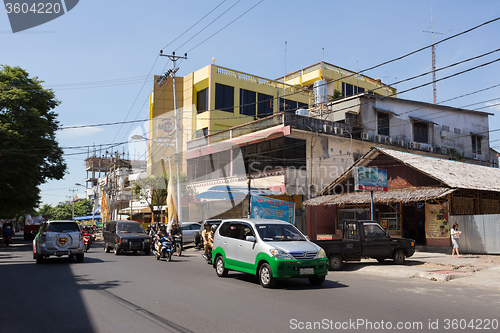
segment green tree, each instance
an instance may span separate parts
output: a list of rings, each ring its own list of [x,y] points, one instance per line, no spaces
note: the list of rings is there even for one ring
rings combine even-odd
[[[59,123],[56,119],[58,114],[52,110],[61,103],[56,99],[53,91],[42,87],[43,82],[36,77],[30,78],[28,72],[21,68],[2,65],[0,69],[0,171],[0,210],[4,216],[11,216],[21,211],[25,211],[37,206],[40,201],[40,191],[38,186],[51,179],[62,179],[66,171],[67,166],[63,159],[63,152],[55,138],[55,134],[59,127]]]
[[[47,217],[48,219],[52,219],[52,215],[54,214],[55,208],[51,206],[53,205],[48,204],[44,204],[36,213],[41,216]]]
[[[70,201],[69,203],[60,204],[50,210],[50,216],[47,218],[54,220],[71,220],[73,215],[73,205]],[[88,216],[92,214],[92,206],[91,202],[87,199],[82,199],[74,202],[74,217],[84,216]],[[46,206],[45,204],[42,208]]]

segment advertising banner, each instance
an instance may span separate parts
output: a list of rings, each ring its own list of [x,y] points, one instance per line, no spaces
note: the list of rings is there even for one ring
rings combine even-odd
[[[295,203],[281,200],[258,196],[252,195],[251,198],[251,213],[250,218],[254,218],[275,219],[282,220],[294,224],[295,216]]]
[[[378,168],[359,167],[355,167],[353,176],[355,184],[355,191],[387,191],[387,170],[377,169]]]
[[[431,204],[425,203],[425,229],[427,238],[449,238],[448,210],[448,203],[442,204]]]

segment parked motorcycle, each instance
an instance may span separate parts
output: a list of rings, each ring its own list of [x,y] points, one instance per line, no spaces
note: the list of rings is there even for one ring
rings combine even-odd
[[[154,254],[156,259],[159,260],[162,258],[166,258],[166,261],[171,261],[171,257],[173,252],[172,248],[172,244],[171,240],[166,237],[162,237],[162,238],[156,240],[153,249]]]

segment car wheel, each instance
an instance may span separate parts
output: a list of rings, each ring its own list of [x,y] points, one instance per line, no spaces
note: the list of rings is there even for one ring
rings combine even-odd
[[[76,257],[77,262],[79,263],[83,262],[84,258],[84,253],[80,253],[82,254],[77,254]]]
[[[104,249],[105,253],[109,253],[110,251],[108,244],[105,242],[104,243]]]
[[[276,283],[276,279],[272,276],[272,271],[270,265],[267,263],[263,263],[259,270],[259,281],[261,285],[265,288],[272,288],[274,287]]]
[[[343,260],[341,256],[339,255],[333,255],[329,257],[329,269],[332,270],[340,270],[343,266]]]
[[[36,263],[39,264],[43,264],[44,262],[43,256],[42,256],[38,254],[36,254]]]
[[[171,255],[172,257],[171,252],[167,252],[166,255],[166,261],[169,262],[171,261]]]
[[[405,256],[406,258],[404,251],[400,249],[399,249],[395,251],[394,254],[393,258],[395,263],[399,265],[400,265],[404,264],[405,260]]]
[[[323,284],[325,280],[326,276],[313,276],[308,278],[309,282],[313,285],[318,286]]]
[[[385,260],[385,258],[376,258],[376,259],[379,263],[383,263]]]
[[[228,271],[225,267],[224,262],[224,260],[222,256],[218,256],[216,260],[216,272],[219,277],[225,277],[228,275]]]
[[[195,247],[199,247],[197,246],[199,245],[201,241],[199,233],[196,233],[194,239],[194,240]]]
[[[117,244],[116,244],[114,248],[114,254],[117,255],[118,255],[120,251]]]

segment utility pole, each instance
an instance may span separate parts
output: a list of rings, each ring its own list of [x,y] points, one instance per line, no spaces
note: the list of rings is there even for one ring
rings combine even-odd
[[[182,231],[182,204],[181,197],[182,199],[181,190],[181,180],[180,165],[179,130],[179,118],[177,106],[176,89],[176,81],[175,74],[179,68],[176,68],[176,60],[181,59],[187,59],[187,53],[183,56],[176,56],[174,51],[171,55],[164,55],[162,50],[160,50],[160,56],[165,56],[169,58],[173,63],[172,70],[170,74],[173,79],[174,106],[174,112],[176,131],[176,151],[175,156],[177,164],[177,173],[178,177],[177,182],[177,194],[178,198],[177,211],[177,215],[179,226]]]
[[[68,190],[73,192],[73,195],[71,199],[72,205],[72,218],[74,221],[74,193],[78,190],[76,189],[70,189]]]

